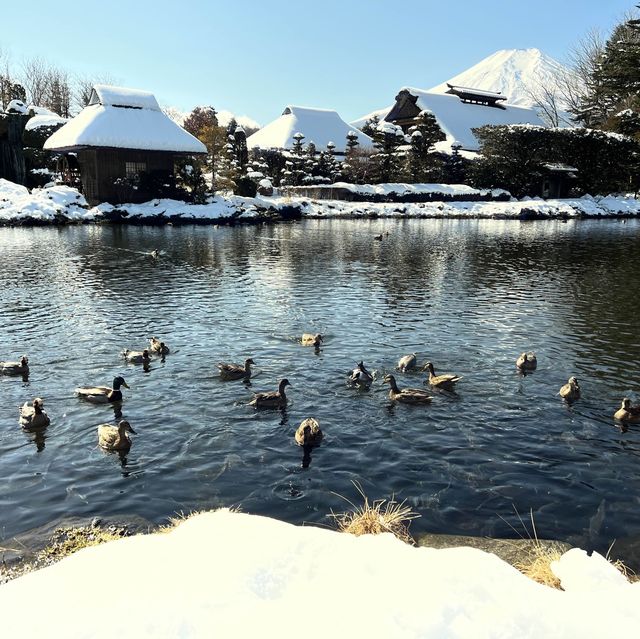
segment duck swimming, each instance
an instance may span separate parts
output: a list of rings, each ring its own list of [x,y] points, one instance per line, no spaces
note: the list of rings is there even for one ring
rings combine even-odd
[[[168,346],[164,342],[159,340],[155,336],[149,339],[150,345],[150,350],[153,354],[160,355],[164,355],[169,354],[170,350]]]
[[[220,377],[224,380],[232,380],[245,379],[247,380],[251,378],[251,365],[256,364],[252,358],[249,358],[245,360],[244,366],[233,363],[218,363],[217,366],[220,373]]]
[[[416,353],[411,353],[413,354],[406,355],[400,358],[397,365],[397,369],[401,372],[405,372],[416,368],[417,362]]]
[[[125,349],[122,354],[129,363],[140,364],[149,364],[151,360],[150,357],[149,350],[145,349],[142,351],[132,351],[128,349]]]
[[[614,415],[614,419],[624,422],[631,423],[636,423],[640,422],[640,406],[632,406],[631,399],[627,398],[623,398],[621,408],[616,411]]]
[[[26,356],[22,356],[20,361],[8,361],[0,362],[0,374],[9,375],[25,375],[29,373],[29,361]]]
[[[257,408],[282,408],[286,406],[288,401],[285,392],[285,386],[291,386],[287,379],[282,379],[279,383],[278,391],[270,392],[256,393],[249,405],[253,405]]]
[[[364,365],[363,361],[360,361],[355,369],[350,373],[349,380],[350,382],[359,386],[366,387],[370,386],[374,379],[372,374],[368,371]]]
[[[516,359],[516,366],[519,370],[524,371],[534,371],[537,367],[537,359],[535,353],[531,352],[524,352]]]
[[[302,345],[309,346],[313,346],[318,348],[323,341],[323,336],[320,334],[308,334],[306,333],[302,335],[301,341]]]
[[[433,399],[424,389],[409,388],[399,389],[394,376],[389,374],[384,377],[384,382],[389,383],[391,387],[389,394],[389,398],[393,401],[397,401],[410,404],[423,404],[430,403]]]
[[[462,377],[452,374],[447,374],[435,375],[433,364],[431,362],[427,362],[422,370],[429,370],[428,384],[435,388],[439,388],[450,391],[453,391],[456,383],[462,379]]]
[[[294,436],[297,443],[301,446],[315,446],[319,445],[323,438],[323,434],[317,421],[313,418],[308,418],[303,420],[297,429]]]
[[[44,428],[50,424],[50,420],[47,414],[43,409],[43,400],[40,398],[35,398],[31,403],[26,402],[20,408],[19,424],[26,430]]]
[[[113,381],[112,388],[106,386],[88,387],[78,387],[75,392],[83,399],[93,403],[111,403],[123,401],[123,397],[120,387],[130,388],[129,387],[122,376],[116,376]]]
[[[98,435],[99,445],[106,450],[128,450],[132,444],[131,440],[128,436],[128,433],[137,434],[127,420],[121,420],[117,426],[106,424],[98,425]]]
[[[578,382],[577,378],[572,376],[569,379],[567,383],[561,387],[558,394],[564,399],[569,402],[572,402],[580,398],[581,392]]]

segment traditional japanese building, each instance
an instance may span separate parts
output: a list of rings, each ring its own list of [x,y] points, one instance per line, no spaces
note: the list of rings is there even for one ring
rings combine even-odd
[[[43,149],[62,153],[61,167],[77,164],[80,170],[83,194],[89,203],[109,202],[114,203],[147,201],[159,196],[162,189],[174,177],[176,159],[206,153],[205,145],[174,122],[162,112],[154,95],[144,91],[101,85],[95,85],[88,106],[46,140]]]
[[[396,97],[396,101],[384,119],[402,127],[405,132],[413,125],[420,112],[424,110],[433,114],[446,137],[446,142],[436,144],[436,148],[459,146],[460,150],[475,152],[480,148],[472,129],[488,125],[530,124],[540,126],[546,126],[534,109],[506,104],[507,97],[498,93],[450,85],[447,93],[433,93],[409,87],[402,88]]]
[[[275,149],[282,149],[289,150],[293,148],[296,135],[300,134],[304,135],[303,145],[313,142],[318,152],[327,150],[327,146],[332,142],[337,155],[345,154],[348,133],[352,133],[356,135],[360,148],[372,148],[371,138],[343,120],[336,111],[332,110],[304,107],[290,105],[286,107],[281,116],[250,136],[247,140],[248,148]]]

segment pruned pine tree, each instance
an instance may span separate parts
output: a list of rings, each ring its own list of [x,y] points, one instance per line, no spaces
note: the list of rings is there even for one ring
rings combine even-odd
[[[384,121],[379,123],[372,135],[375,152],[372,157],[374,164],[374,181],[378,183],[384,183],[397,181],[401,172],[401,161],[399,148],[405,141],[404,133],[400,127],[389,122]]]
[[[406,157],[405,171],[410,181],[415,183],[439,181],[442,167],[439,156],[434,153],[434,144],[447,138],[438,124],[436,118],[431,112],[423,110],[417,117],[414,125],[409,128],[410,148]]]
[[[285,165],[281,175],[281,184],[289,186],[298,186],[302,184],[307,172],[306,160],[303,141],[306,137],[300,132],[296,132],[293,137],[294,140],[291,151],[288,155]]]
[[[345,158],[342,163],[341,170],[342,177],[348,182],[354,183],[356,180],[356,155],[359,145],[358,134],[354,131],[349,131],[346,136],[346,145]]]
[[[442,168],[443,182],[449,184],[461,184],[465,182],[466,176],[466,163],[460,153],[461,146],[458,142],[451,145],[451,154],[446,157]]]
[[[372,138],[374,138],[374,135],[380,123],[380,119],[378,115],[374,115],[365,122],[361,129],[363,133]]]

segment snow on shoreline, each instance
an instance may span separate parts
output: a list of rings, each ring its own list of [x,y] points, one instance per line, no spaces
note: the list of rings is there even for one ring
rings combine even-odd
[[[528,637],[581,638],[634,635],[640,621],[640,583],[631,584],[601,556],[572,548],[553,566],[564,592],[537,584],[494,555],[472,548],[435,549],[405,545],[390,534],[358,537],[312,526],[296,526],[269,518],[221,510],[193,516],[171,532],[135,536],[82,550],[58,563],[0,586],[0,612],[6,637],[106,637],[278,637],[416,637],[453,638]]]
[[[284,196],[251,198],[217,195],[206,204],[193,204],[167,199],[157,199],[141,204],[129,204],[113,205],[106,203],[90,208],[82,195],[75,189],[65,186],[52,186],[30,191],[22,186],[0,179],[0,225],[88,223],[110,222],[157,223],[164,221],[180,221],[184,223],[216,223],[239,219],[248,221],[266,218],[278,219],[295,213],[303,217],[321,218],[358,217],[423,218],[496,218],[500,219],[633,216],[640,216],[640,201],[630,196],[603,196],[556,200],[529,199],[505,201],[435,201],[415,203],[385,202],[351,202],[339,200],[314,200],[309,198]],[[382,185],[384,191],[388,191],[393,185]],[[417,185],[424,189],[429,185]]]

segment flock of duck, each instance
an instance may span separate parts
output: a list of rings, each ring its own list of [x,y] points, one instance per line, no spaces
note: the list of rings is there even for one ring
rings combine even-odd
[[[425,383],[433,389],[455,392],[456,384],[463,378],[454,374],[436,374],[432,362],[426,362],[420,369],[415,353],[400,357],[396,369],[401,373],[418,370],[429,371]],[[122,388],[130,388],[123,377],[116,375],[111,386],[93,386],[79,387],[74,390],[79,398],[91,403],[120,405],[123,400]],[[129,433],[137,434],[127,420],[121,419],[117,425],[101,424],[97,426],[99,444],[104,450],[127,451],[132,444]],[[382,380],[390,386],[389,397],[390,401],[416,405],[429,404],[434,397],[424,388],[399,388],[395,375],[387,373]],[[47,427],[50,421],[41,398],[37,397],[19,407],[19,422],[23,429],[37,432]],[[280,379],[277,391],[255,393],[249,404],[258,409],[283,409],[288,403],[286,388],[291,385],[287,379]],[[122,354],[127,362],[148,367],[153,356],[163,358],[170,353],[169,347],[157,338],[151,337],[147,348],[141,351],[124,350]],[[295,431],[295,441],[306,449],[320,444],[323,434],[318,422],[313,418],[306,418]],[[221,380],[226,381],[239,380],[248,381],[252,375],[253,358],[249,358],[242,364],[220,362],[217,366]],[[371,386],[375,378],[361,360],[349,374],[347,380],[350,384],[363,389]],[[633,406],[631,400],[625,397],[613,417],[624,424],[640,422],[640,405]],[[27,377],[29,373],[29,360],[25,355],[20,360],[0,362],[0,374]],[[573,402],[581,398],[581,390],[576,377],[570,377],[567,383],[561,387],[558,393],[566,402]],[[537,367],[537,356],[531,352],[524,352],[516,360],[516,368],[523,373],[533,372]],[[319,349],[323,341],[323,335],[305,333],[300,340],[301,344]]]

